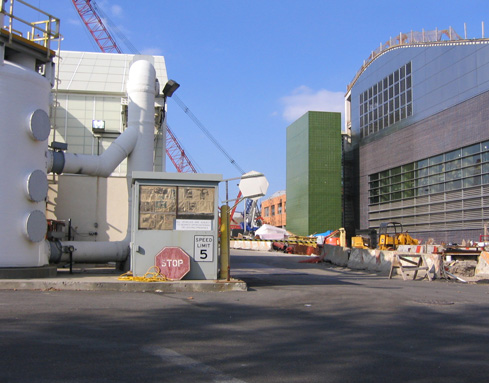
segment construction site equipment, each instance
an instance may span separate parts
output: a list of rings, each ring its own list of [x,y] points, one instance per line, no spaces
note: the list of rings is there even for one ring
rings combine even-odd
[[[401,223],[397,222],[387,222],[385,223],[381,223],[379,229],[379,242],[378,249],[383,250],[395,250],[400,245],[418,245],[419,241],[411,237],[407,232],[403,232],[403,228]]]
[[[353,235],[349,237],[350,243],[352,248],[368,248],[373,249],[377,248],[378,242],[378,233],[376,229],[355,229]]]
[[[385,223],[381,223],[379,229],[379,249],[382,250],[394,249],[397,248],[398,242],[397,237],[402,231],[402,224],[395,222],[389,222]]]
[[[402,233],[398,235],[398,245],[417,245],[419,244],[419,240],[413,238],[406,232],[402,232]]]
[[[351,238],[351,247],[354,248],[358,248],[365,249],[369,248],[370,244],[369,238],[366,238],[362,236],[356,236]]]
[[[323,244],[327,244],[329,245],[346,247],[346,231],[343,227],[332,232],[324,238],[324,240]]]

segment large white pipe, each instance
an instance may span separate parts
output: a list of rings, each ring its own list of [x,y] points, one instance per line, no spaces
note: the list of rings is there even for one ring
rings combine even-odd
[[[57,263],[63,261],[69,261],[69,253],[72,252],[72,261],[76,263],[96,263],[119,262],[125,261],[129,255],[129,242],[124,240],[125,241],[101,242],[79,241],[68,241],[50,242],[51,254],[50,258],[51,262]]]
[[[108,177],[119,163],[126,157],[128,158],[127,174],[128,184],[129,206],[128,231],[125,239],[121,241],[109,242],[66,241],[51,245],[51,262],[57,262],[67,259],[66,253],[71,251],[75,262],[122,262],[126,260],[129,254],[130,237],[131,199],[132,171],[153,171],[154,131],[154,110],[155,96],[159,91],[155,70],[152,64],[144,60],[140,60],[133,63],[130,69],[127,87],[128,99],[128,127],[125,132],[118,137],[101,156],[79,155],[64,153],[63,173],[85,174]],[[48,162],[48,169],[55,169],[59,166],[54,163],[62,157],[52,152]]]
[[[57,173],[74,174],[108,177],[123,160],[128,157],[127,177],[131,178],[132,171],[153,171],[154,131],[154,108],[155,96],[159,91],[156,79],[156,72],[152,64],[144,60],[140,60],[133,63],[130,69],[127,87],[128,99],[128,128],[100,155],[89,155],[69,153],[57,153],[50,151],[48,155],[48,171],[53,171]]]
[[[56,156],[56,153],[49,151],[48,172],[53,170],[58,173],[73,174],[82,174],[94,176],[108,177],[115,169],[133,150],[138,139],[138,129],[134,126],[130,126],[100,155],[89,155],[70,153],[64,153],[60,156]],[[60,160],[62,163],[58,163]]]
[[[132,171],[154,171],[154,158],[153,154],[154,150],[155,102],[155,96],[159,91],[156,79],[156,72],[152,64],[144,60],[135,61],[131,66],[127,85],[128,101],[128,126],[137,126],[138,130],[138,137],[135,148],[128,159],[127,174],[130,179],[132,175]]]

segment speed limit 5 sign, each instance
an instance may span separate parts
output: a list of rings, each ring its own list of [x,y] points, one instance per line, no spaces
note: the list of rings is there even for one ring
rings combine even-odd
[[[214,236],[208,235],[196,235],[194,238],[194,260],[197,262],[213,262],[214,254]]]

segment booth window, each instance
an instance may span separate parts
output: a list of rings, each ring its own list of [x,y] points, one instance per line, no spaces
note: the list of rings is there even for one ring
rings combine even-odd
[[[215,187],[190,187],[174,186],[152,185],[141,185],[139,192],[139,230],[174,230],[176,219],[203,220],[212,220],[214,217],[214,211]]]

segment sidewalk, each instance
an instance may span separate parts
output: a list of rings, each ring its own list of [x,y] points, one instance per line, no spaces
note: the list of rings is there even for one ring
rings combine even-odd
[[[96,267],[75,266],[71,275],[68,269],[62,268],[58,269],[57,276],[46,278],[12,279],[0,279],[0,290],[62,290],[85,291],[110,291],[133,292],[215,292],[238,291],[247,291],[247,286],[244,281],[233,279],[229,281],[223,280],[190,280],[155,282],[141,282],[122,280],[117,279],[124,273],[111,267]]]

